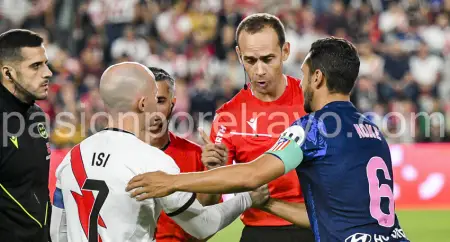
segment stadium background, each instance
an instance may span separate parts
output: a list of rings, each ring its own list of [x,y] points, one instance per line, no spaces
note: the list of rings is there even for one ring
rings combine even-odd
[[[94,114],[103,110],[98,91],[98,81],[103,70],[110,64],[122,61],[137,61],[144,64],[164,68],[176,78],[176,91],[177,103],[174,112],[180,116],[171,122],[172,131],[197,142],[201,139],[195,131],[198,125],[207,129],[215,110],[243,87],[245,74],[236,57],[234,36],[237,25],[243,17],[256,12],[267,12],[279,16],[286,28],[287,39],[291,44],[291,54],[284,66],[286,74],[298,77],[301,63],[313,41],[324,36],[332,35],[349,39],[357,45],[361,59],[360,77],[351,99],[362,112],[373,112],[374,121],[379,122],[391,145],[395,175],[395,194],[401,223],[411,241],[450,241],[450,142],[450,69],[450,0],[402,0],[398,1],[376,0],[224,0],[149,1],[141,0],[0,0],[0,32],[19,27],[31,29],[44,36],[53,76],[48,100],[40,101],[39,105],[48,113],[51,123],[52,164],[53,169],[71,147],[105,125],[105,120],[100,117],[90,129],[84,130],[81,123],[91,120]],[[238,221],[217,235],[210,241],[219,242],[238,241],[242,225]],[[76,134],[67,138],[59,134],[67,132],[66,128],[54,122],[57,114],[62,112],[71,112],[74,118],[65,120],[77,126]],[[433,114],[427,123],[426,116],[414,118],[418,112]],[[394,116],[384,116],[389,112],[396,112],[406,118],[402,120]],[[192,114],[195,127],[189,127],[189,118],[184,114]],[[199,121],[198,114],[209,112],[210,116]],[[376,119],[374,113],[387,119]]]

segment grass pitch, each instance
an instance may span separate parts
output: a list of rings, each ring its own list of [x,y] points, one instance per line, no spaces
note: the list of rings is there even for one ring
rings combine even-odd
[[[450,242],[450,210],[401,210],[397,212],[400,223],[408,238],[411,242]],[[238,242],[240,237],[243,226],[240,220],[238,220],[217,234],[209,241],[212,242]]]

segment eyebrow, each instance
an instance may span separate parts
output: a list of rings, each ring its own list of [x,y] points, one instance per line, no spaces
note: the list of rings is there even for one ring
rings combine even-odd
[[[29,66],[32,66],[38,64],[48,64],[48,60],[44,60],[46,61],[37,61],[30,64]]]
[[[260,56],[259,59],[266,59],[271,57],[275,57],[275,54],[267,54],[269,55]],[[252,56],[244,56],[244,59],[249,60],[253,60],[257,58],[253,56]]]

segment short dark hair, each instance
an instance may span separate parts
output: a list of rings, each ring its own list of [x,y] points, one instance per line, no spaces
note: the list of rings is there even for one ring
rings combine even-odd
[[[321,70],[327,79],[327,87],[331,93],[335,93],[350,94],[354,86],[359,73],[360,62],[357,50],[353,44],[345,39],[332,37],[323,38],[316,41],[311,45],[309,58],[306,61],[310,69],[310,75],[317,69]]]
[[[168,72],[161,68],[155,67],[148,67],[150,71],[154,74],[155,78],[155,81],[168,81],[170,87],[173,91],[175,88],[175,80]]]
[[[243,20],[241,22],[237,28],[236,33],[236,43],[239,45],[238,39],[241,32],[244,31],[253,34],[257,33],[261,31],[266,27],[272,28],[277,34],[279,42],[279,46],[282,47],[286,41],[285,32],[285,28],[280,19],[273,15],[266,13],[258,13],[250,15]]]
[[[43,43],[43,38],[36,33],[29,30],[23,29],[13,29],[0,34],[0,63],[3,63],[5,61],[18,61],[22,60],[21,48],[26,47],[40,47]]]

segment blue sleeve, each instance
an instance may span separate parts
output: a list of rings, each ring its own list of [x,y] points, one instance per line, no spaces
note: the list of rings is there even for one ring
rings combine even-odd
[[[294,122],[293,125],[298,125],[302,126],[305,131],[306,137],[301,147],[304,157],[304,162],[303,163],[316,160],[321,158],[325,156],[327,152],[327,148],[326,137],[325,138],[326,131],[324,123],[320,120],[314,117],[314,114],[309,114]]]
[[[64,209],[64,205],[63,196],[61,189],[57,187],[55,190],[53,200],[53,204],[54,206],[59,208]]]

